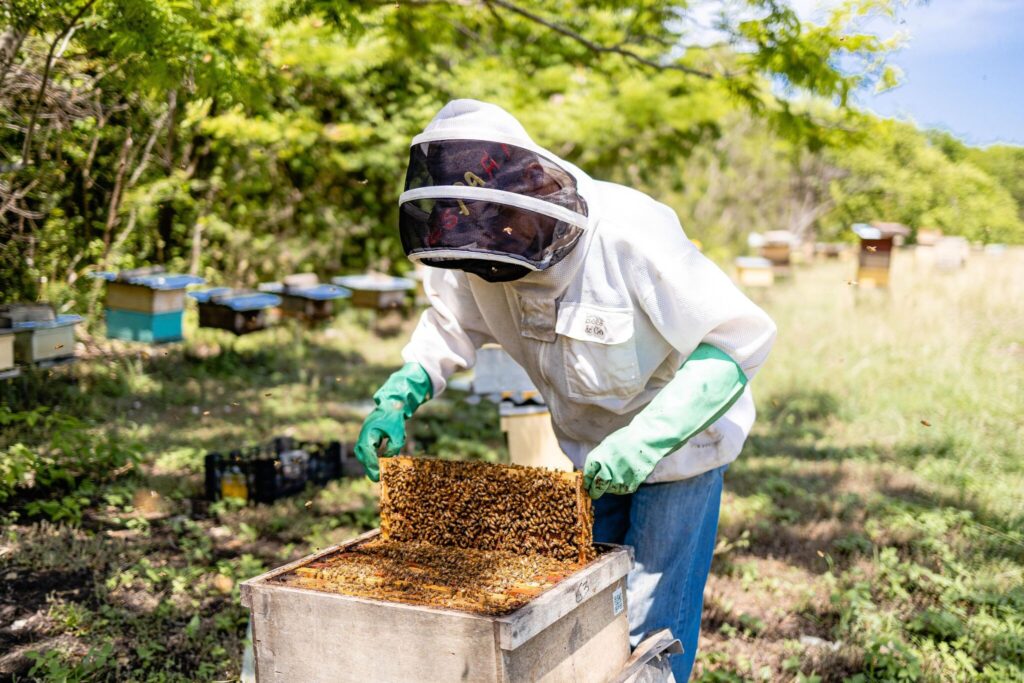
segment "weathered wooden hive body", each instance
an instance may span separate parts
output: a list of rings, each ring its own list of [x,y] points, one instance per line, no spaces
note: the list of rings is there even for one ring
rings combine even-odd
[[[408,293],[416,288],[416,282],[407,278],[396,277],[375,273],[367,273],[360,275],[337,276],[331,280],[334,284],[345,288],[351,292],[351,303],[353,307],[377,310],[381,310],[404,307]]]
[[[242,586],[243,601],[251,608],[258,681],[547,681],[600,682],[612,679],[630,656],[624,580],[633,562],[629,548],[592,544],[590,503],[578,474],[514,467],[403,458],[382,459],[381,529],[247,581]]]

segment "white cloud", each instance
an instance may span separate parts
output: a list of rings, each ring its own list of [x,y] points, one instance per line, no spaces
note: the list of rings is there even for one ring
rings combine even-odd
[[[1014,38],[1018,32],[1023,2],[1015,0],[903,0],[904,7],[898,8],[896,21],[878,18],[863,28],[888,36],[898,30],[908,36],[907,46],[919,54],[940,52],[947,54],[968,50],[1006,38]],[[790,4],[804,20],[819,22],[826,18],[828,10],[841,4],[841,0],[790,0]]]

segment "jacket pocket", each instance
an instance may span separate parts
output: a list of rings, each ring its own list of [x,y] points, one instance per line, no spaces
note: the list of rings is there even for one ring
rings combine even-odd
[[[597,400],[611,398],[631,398],[640,391],[640,373],[634,335],[633,309],[613,309],[584,304],[562,304],[559,308],[555,331],[563,337],[563,360],[566,371],[569,397],[586,400]]]

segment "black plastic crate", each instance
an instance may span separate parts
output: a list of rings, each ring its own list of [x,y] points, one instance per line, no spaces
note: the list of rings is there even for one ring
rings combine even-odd
[[[328,443],[307,441],[297,443],[289,437],[277,437],[267,444],[234,450],[226,454],[215,452],[207,454],[205,461],[205,490],[207,499],[213,501],[231,497],[255,503],[269,503],[300,492],[310,483],[321,486],[334,479],[338,479],[352,469],[344,466],[348,453],[348,448],[336,440]]]

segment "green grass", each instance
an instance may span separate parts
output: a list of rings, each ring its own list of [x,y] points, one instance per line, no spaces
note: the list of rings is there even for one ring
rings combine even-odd
[[[745,452],[727,473],[718,551],[709,586],[698,680],[1022,680],[1024,669],[1024,407],[1024,253],[993,260],[976,254],[965,271],[947,274],[916,267],[911,257],[897,255],[891,292],[861,290],[852,284],[854,265],[840,262],[797,271],[795,279],[759,296],[780,327],[779,339],[768,364],[754,384],[761,415]]]
[[[706,596],[705,624],[695,677],[705,681],[764,680],[1021,680],[1024,676],[1024,306],[1024,254],[1012,253],[999,260],[975,255],[966,271],[946,275],[917,269],[908,255],[898,254],[891,293],[861,291],[851,285],[853,264],[831,263],[798,269],[793,280],[755,295],[779,323],[780,341],[754,386],[761,415],[745,452],[727,473],[718,549]],[[207,450],[288,433],[300,438],[354,438],[373,391],[396,366],[411,323],[397,336],[381,340],[368,332],[367,318],[347,312],[328,329],[308,332],[290,326],[239,339],[212,331],[190,331],[188,343],[150,350],[102,341],[88,345],[89,361],[0,386],[7,423],[0,432],[0,515],[0,680],[226,680],[237,676],[247,619],[237,597],[240,580],[376,525],[376,486],[366,481],[342,481],[266,507],[201,502],[201,460]],[[450,395],[427,405],[414,422],[417,448],[447,457],[506,458],[493,405],[470,406]],[[49,410],[25,417],[38,404]]]

